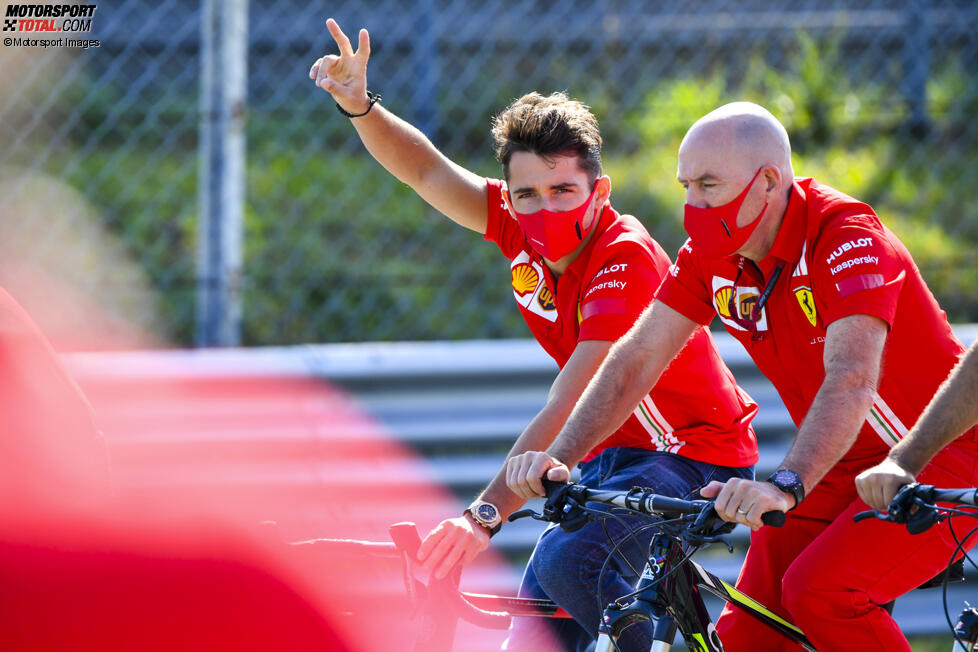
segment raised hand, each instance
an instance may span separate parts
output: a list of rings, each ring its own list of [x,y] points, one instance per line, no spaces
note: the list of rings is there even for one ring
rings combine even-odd
[[[366,70],[370,52],[369,34],[366,29],[360,29],[358,48],[354,53],[350,40],[335,21],[331,18],[326,21],[327,28],[339,47],[340,55],[327,55],[317,60],[310,69],[309,76],[315,81],[317,86],[330,93],[336,103],[347,112],[357,114],[364,112],[369,106],[366,83]]]

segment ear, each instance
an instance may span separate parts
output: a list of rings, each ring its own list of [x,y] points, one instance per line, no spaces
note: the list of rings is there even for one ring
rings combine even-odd
[[[779,193],[783,182],[781,171],[776,167],[772,165],[766,165],[763,169],[762,175],[764,182],[765,193],[768,198],[772,198]]]
[[[597,197],[598,201],[596,203],[597,206],[603,206],[610,199],[611,185],[611,181],[609,176],[603,175],[596,180]]]

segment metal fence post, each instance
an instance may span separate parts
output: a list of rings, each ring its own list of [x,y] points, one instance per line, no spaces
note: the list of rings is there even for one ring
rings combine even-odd
[[[903,71],[902,90],[910,112],[909,127],[912,133],[922,135],[926,133],[928,126],[927,101],[927,84],[930,72],[929,58],[929,29],[927,12],[929,0],[909,0],[907,4],[903,54]]]
[[[241,288],[245,158],[245,116],[247,85],[247,0],[205,0],[202,16],[200,144],[199,149],[199,190],[197,313],[196,345],[201,346],[230,346],[240,343],[241,309]]]
[[[416,126],[430,138],[435,138],[439,124],[438,99],[437,95],[440,78],[439,51],[440,26],[439,11],[433,0],[423,0],[415,6],[417,31],[412,48],[412,66],[417,78],[413,100]]]

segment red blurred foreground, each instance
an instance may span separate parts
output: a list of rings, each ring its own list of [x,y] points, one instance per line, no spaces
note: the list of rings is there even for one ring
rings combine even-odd
[[[399,562],[295,550],[282,542],[319,537],[387,540],[387,526],[396,521],[417,520],[423,533],[440,518],[460,512],[458,501],[430,482],[424,464],[390,439],[341,392],[310,376],[226,369],[222,352],[86,354],[73,359],[71,369],[91,403],[95,415],[47,342],[12,299],[0,290],[0,408],[4,422],[0,468],[0,642],[4,649],[33,650],[411,650],[420,625],[408,607]],[[498,650],[504,633],[459,627],[455,650]]]

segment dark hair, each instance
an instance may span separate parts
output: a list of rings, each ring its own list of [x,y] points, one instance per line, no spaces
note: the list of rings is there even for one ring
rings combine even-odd
[[[564,92],[555,92],[545,97],[535,91],[516,99],[501,113],[493,119],[491,132],[495,142],[495,153],[503,168],[504,175],[508,180],[510,160],[514,152],[527,152],[544,157],[577,154],[580,168],[587,173],[592,183],[601,173],[601,150],[602,142],[597,121],[587,105],[571,99]]]

